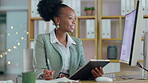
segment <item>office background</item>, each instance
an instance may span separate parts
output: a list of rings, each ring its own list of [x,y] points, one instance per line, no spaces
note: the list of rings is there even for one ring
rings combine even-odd
[[[3,67],[7,69],[6,70],[4,69],[7,74],[17,74],[22,72],[23,70],[23,49],[27,48],[27,32],[26,34],[28,27],[28,19],[30,20],[32,18],[28,18],[28,4],[28,0],[0,0],[0,14],[7,16],[5,17],[6,21],[2,23],[1,23],[0,27],[4,26],[2,27],[4,28],[0,28],[1,30],[0,32],[5,35],[1,35],[1,38],[5,36],[5,38],[3,41],[3,43],[0,43],[0,47],[4,47],[2,48],[0,48],[1,52],[1,53],[5,52],[0,60],[0,65],[3,64],[3,61],[7,64]],[[124,4],[119,3],[124,0],[114,0],[110,1],[106,0],[102,0],[105,1],[102,3],[105,3],[102,9],[106,11],[102,11],[103,14],[101,19],[99,18],[94,17],[92,18],[98,21],[98,19],[104,21],[110,21],[108,22],[111,26],[109,27],[115,27],[116,30],[121,25],[118,23],[119,21],[120,20],[115,18],[121,18],[122,12],[119,10],[122,10],[122,7],[120,7]],[[113,35],[110,35],[109,39],[105,39],[107,40],[104,39],[109,37],[102,37],[102,40],[101,38],[99,39],[105,43],[102,43],[104,46],[103,50],[101,50],[97,48],[97,52],[98,50],[100,54],[102,51],[102,55],[106,55],[101,57],[102,58],[106,58],[107,53],[105,49],[110,45],[116,45],[119,52],[119,50],[121,42],[120,43],[121,39],[118,39],[118,35],[121,33],[115,32],[117,31],[113,29],[110,31],[116,31],[114,32],[110,32],[110,34],[113,33]],[[86,35],[84,36],[80,34],[81,38],[82,38],[86,37],[83,43],[85,46],[84,45],[85,54],[87,54],[87,59],[94,58],[96,54],[97,55],[96,51],[95,46],[99,45],[93,42],[97,40],[98,40],[98,36],[95,38],[91,40],[92,39],[86,39],[90,36]],[[115,64],[109,66],[115,66],[111,68],[114,70],[120,71],[120,65],[116,63],[119,60],[114,60],[115,62]],[[93,3],[91,2],[94,0],[80,0],[84,2],[83,3],[82,5],[85,5],[86,4],[85,1],[88,1],[90,7]],[[93,25],[95,22],[88,24],[92,20],[88,20],[86,24],[91,25]],[[113,9],[116,8],[118,8],[115,10],[110,10],[110,8],[111,4]],[[83,24],[85,24],[85,22],[83,20],[81,25],[79,25],[84,27]],[[101,7],[100,6],[100,0],[98,0],[98,7]],[[99,12],[98,16],[99,15],[101,10],[100,8],[98,8]],[[114,15],[121,15],[118,17],[114,17]],[[84,10],[81,15],[85,15],[85,14]],[[81,29],[82,33],[84,33],[85,30]],[[110,20],[110,18],[114,18],[116,19],[114,20]],[[109,16],[107,15],[111,15],[109,18],[105,16]],[[117,40],[117,43],[113,43],[113,42]],[[84,9],[84,6],[82,6],[81,10],[82,9]],[[98,33],[96,33],[96,35],[101,35]],[[103,23],[102,26],[103,28],[103,25],[106,23]],[[100,24],[98,23],[96,23],[96,25]],[[124,22],[125,21],[120,21],[120,22]],[[112,43],[113,44],[108,44],[108,43]],[[119,55],[117,58],[119,59]],[[114,11],[118,10],[117,11],[117,12]],[[86,25],[85,25],[86,27],[88,26]],[[99,27],[101,27],[100,26],[96,26]],[[67,1],[69,0],[64,0]],[[109,32],[104,32],[107,33]],[[71,0],[73,1],[75,0]],[[0,56],[1,58],[1,54]],[[118,65],[118,69],[117,67]]]
[[[3,38],[0,42],[0,47],[1,53],[6,52],[3,56],[0,56],[0,68],[2,68],[4,67],[4,71],[6,74],[18,74],[23,71],[23,49],[27,47],[27,42],[26,40],[27,36],[25,32],[26,30],[27,32],[27,22],[28,4],[28,0],[0,0],[0,15],[5,15],[3,16],[1,16],[0,19],[2,18],[3,20],[5,17],[6,21],[2,23],[0,21],[0,29],[1,35],[0,37]],[[4,66],[3,65],[3,64],[7,64]],[[4,16],[6,15],[6,17]]]

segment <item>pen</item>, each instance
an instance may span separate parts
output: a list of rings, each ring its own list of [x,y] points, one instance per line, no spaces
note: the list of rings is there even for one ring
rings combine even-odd
[[[51,67],[51,63],[50,65],[49,59],[47,59],[47,63],[45,64],[49,64],[47,66],[48,70],[52,70]]]

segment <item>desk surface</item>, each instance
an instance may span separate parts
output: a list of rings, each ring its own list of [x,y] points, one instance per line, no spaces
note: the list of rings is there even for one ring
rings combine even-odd
[[[116,80],[112,82],[106,82],[106,83],[143,83],[148,83],[148,79],[144,80],[126,80],[121,78],[120,76],[123,75],[140,75],[140,71],[137,67],[135,68],[136,67],[131,67],[127,65],[121,65],[123,66],[121,70],[121,72],[119,72],[115,73],[116,77]],[[0,75],[0,80],[3,80],[1,81],[6,80],[13,80],[13,83],[15,83],[15,80],[17,75]],[[89,81],[81,81],[81,83],[105,83],[103,82]]]
[[[116,80],[115,80],[112,82],[103,82],[89,81],[82,81],[82,83],[148,83],[148,79],[144,80],[143,80],[137,79],[139,80],[133,79],[123,79],[119,76],[124,75],[140,75],[140,72],[135,71],[137,72],[131,71],[133,72],[129,71],[124,71],[126,72],[121,72],[115,73],[116,75]]]
[[[122,81],[118,81],[108,82],[101,82],[89,81],[83,81],[80,83],[148,83],[148,80],[120,80]]]
[[[112,82],[97,82],[93,80],[94,81],[81,81],[81,83],[148,83],[148,79],[144,80],[136,80],[130,79],[132,80],[126,80],[121,78],[120,75],[130,75],[128,74],[133,75],[137,75],[137,72],[133,72],[129,71],[131,72],[126,71],[128,72],[123,72],[115,73],[116,75],[116,80],[115,80]],[[16,75],[11,75],[7,76],[0,76],[0,80],[13,80],[13,83],[15,83],[15,81]],[[20,81],[19,83],[21,83]]]

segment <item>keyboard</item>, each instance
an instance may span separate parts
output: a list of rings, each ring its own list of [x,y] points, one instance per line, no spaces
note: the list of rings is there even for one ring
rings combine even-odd
[[[101,77],[108,77],[113,79],[114,81],[116,79],[116,75],[111,73],[107,74],[109,73],[105,74]]]

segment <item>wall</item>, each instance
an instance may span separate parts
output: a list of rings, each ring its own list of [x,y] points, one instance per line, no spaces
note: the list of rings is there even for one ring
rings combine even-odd
[[[19,73],[23,71],[23,49],[27,47],[26,33],[27,25],[27,12],[25,11],[8,11],[7,14],[7,34],[9,34],[10,34],[10,36],[8,35],[7,38],[7,49],[10,49],[8,48],[12,49],[12,52],[7,55],[6,61],[9,62],[10,60],[10,64],[7,63],[7,73],[11,73],[15,74]],[[10,28],[14,27],[13,28],[13,29]],[[17,44],[20,43],[20,45]],[[15,45],[16,47],[16,48],[14,47]],[[16,34],[17,33],[19,34]]]
[[[23,70],[23,49],[27,47],[27,36],[25,31],[27,31],[27,20],[28,4],[28,0],[0,0],[0,13],[3,12],[7,13],[6,14],[6,21],[7,31],[6,35],[7,33],[6,42],[7,40],[6,45],[6,50],[11,49],[12,51],[7,53],[6,58],[6,73],[9,74],[20,74]],[[20,45],[17,44],[19,43]],[[16,45],[16,49],[15,47]]]
[[[27,6],[28,4],[28,0],[0,0],[0,8],[1,12],[3,9],[3,11],[8,10],[25,10],[29,7]]]

